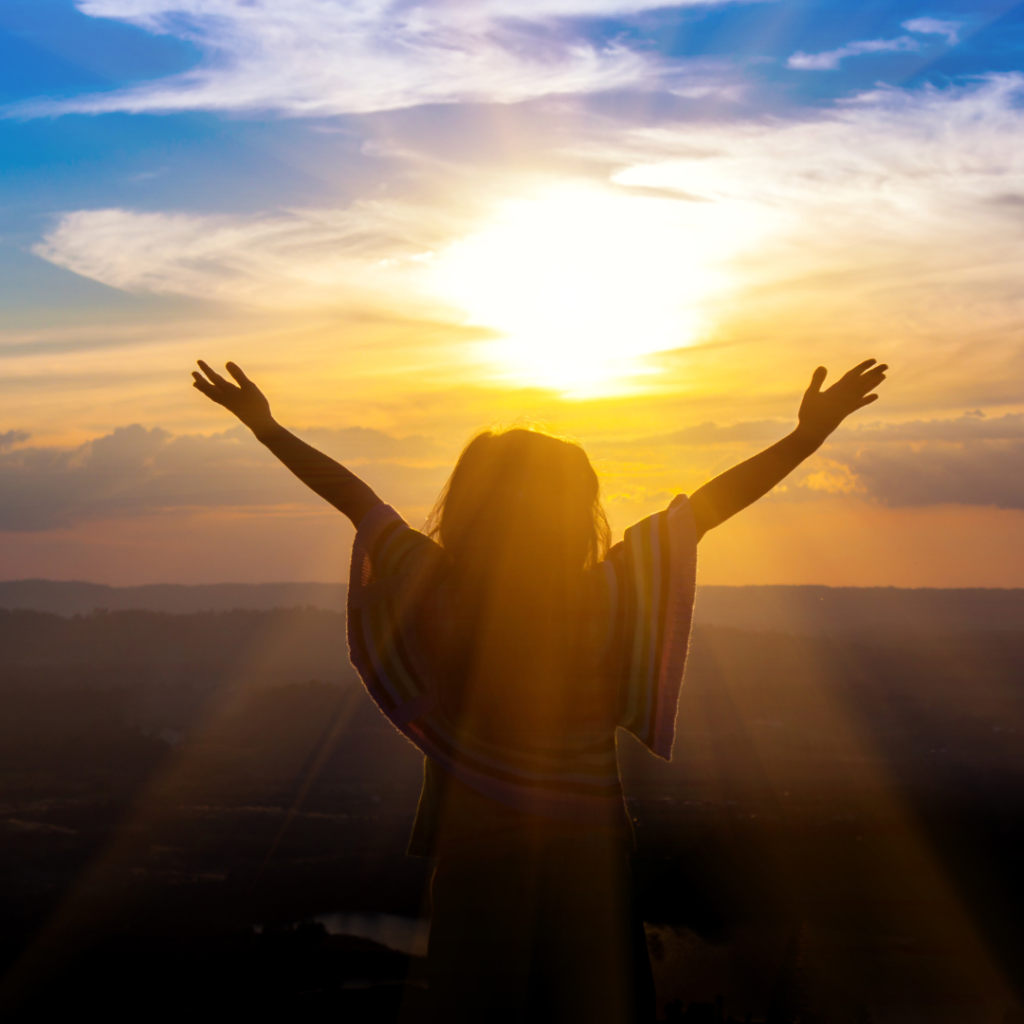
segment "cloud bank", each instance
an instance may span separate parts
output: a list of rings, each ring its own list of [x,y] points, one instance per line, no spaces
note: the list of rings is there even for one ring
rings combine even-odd
[[[241,428],[214,435],[175,435],[133,424],[75,448],[21,447],[0,453],[0,531],[45,531],[91,520],[122,518],[174,511],[262,509],[266,511],[320,503]],[[894,507],[951,504],[1024,509],[1024,413],[991,418],[970,414],[958,418],[845,428],[776,499],[806,501],[821,495],[856,494]],[[409,507],[430,507],[450,469],[452,455],[421,435],[399,438],[373,429],[305,430],[301,435],[351,465],[391,502]],[[612,456],[631,481],[640,482],[653,463],[678,464],[680,448],[724,448],[730,451],[759,447],[781,437],[789,427],[779,421],[748,421],[729,425],[706,423],[671,434],[620,442],[606,441],[589,446],[599,460]],[[24,442],[23,432],[8,432]]]
[[[829,461],[845,469],[856,493],[866,494],[891,507],[903,507],[948,504],[994,507],[1004,509],[1024,509],[1024,414],[1016,413],[990,418],[975,411],[954,419],[867,425],[841,430],[827,452]]]
[[[873,448],[839,459],[859,481],[863,491],[892,507],[900,507],[945,504],[988,506],[1004,509],[1024,509],[1024,440],[996,440],[953,443],[929,442],[922,445],[902,445]]]
[[[287,507],[322,504],[241,427],[217,435],[173,435],[159,428],[146,429],[138,424],[117,429],[76,448],[22,447],[0,453],[0,529],[11,531],[45,531],[91,520],[119,518],[173,511]],[[303,436],[333,456],[355,465],[372,485],[386,484],[389,497],[397,503],[431,504],[446,474],[434,443],[422,437],[397,438],[374,429],[351,429],[302,431]],[[24,432],[7,432],[15,435],[25,441]]]

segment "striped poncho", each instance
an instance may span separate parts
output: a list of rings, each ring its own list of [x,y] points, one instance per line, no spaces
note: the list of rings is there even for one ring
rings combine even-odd
[[[565,821],[600,824],[622,817],[622,798],[614,736],[616,726],[624,727],[662,759],[671,757],[678,698],[688,647],[695,588],[696,532],[688,500],[681,494],[663,511],[638,522],[591,572],[599,598],[598,646],[616,697],[616,721],[598,724],[581,708],[578,728],[569,728],[555,747],[499,746],[474,739],[445,715],[430,642],[423,632],[434,619],[426,613],[444,581],[448,560],[442,549],[423,534],[410,528],[390,505],[377,505],[361,521],[354,545],[348,595],[348,637],[351,659],[373,700],[390,721],[431,760],[473,790],[508,807]]]

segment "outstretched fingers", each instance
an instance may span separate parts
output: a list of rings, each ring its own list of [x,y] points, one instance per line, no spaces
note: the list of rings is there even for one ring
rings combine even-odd
[[[228,385],[228,381],[214,370],[204,360],[200,359],[196,363],[212,384],[221,386]]]
[[[877,364],[877,360],[871,359],[859,364],[846,373],[833,387],[837,389],[837,393],[843,392],[863,395],[877,387],[885,378],[885,373],[888,369],[888,364]]]
[[[886,378],[887,364],[880,364],[864,374],[860,379],[861,389],[866,393],[879,386]]]
[[[193,387],[212,400],[222,404],[221,396],[216,387],[207,380],[197,371],[192,371],[193,383]]]
[[[818,393],[827,376],[827,368],[820,366],[815,369],[812,375],[811,381],[807,390],[810,393]]]
[[[863,361],[849,370],[845,376],[849,378],[854,378],[862,375],[877,363],[877,360],[872,358]]]
[[[242,392],[242,388],[236,385],[218,373],[204,361],[200,359],[196,361],[202,371],[202,375],[196,371],[192,372],[194,386],[212,400],[228,408],[233,408]],[[248,389],[254,387],[235,366]]]
[[[839,385],[846,387],[859,384],[869,372],[873,372],[871,368],[878,362],[874,359],[868,359],[858,364],[850,369],[840,377],[834,386]]]
[[[254,387],[251,381],[237,364],[230,361],[226,363],[226,368],[240,387]]]
[[[864,375],[872,372],[870,368],[877,364],[878,359],[864,359],[864,362],[859,362],[852,370],[848,370],[841,378],[846,381],[857,381],[862,379]]]

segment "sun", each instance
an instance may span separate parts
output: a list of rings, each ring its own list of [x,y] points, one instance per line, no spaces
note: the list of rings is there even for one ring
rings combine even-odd
[[[570,396],[604,395],[634,389],[657,372],[651,354],[694,344],[708,327],[704,304],[728,284],[721,263],[733,239],[712,203],[690,202],[595,186],[567,185],[502,203],[484,226],[440,251],[431,268],[432,291],[461,309],[466,323],[488,328],[495,334],[477,353],[500,380],[549,388]]]

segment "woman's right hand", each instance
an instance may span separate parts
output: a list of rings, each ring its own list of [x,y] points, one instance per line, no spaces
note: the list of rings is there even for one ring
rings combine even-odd
[[[816,448],[834,431],[845,418],[853,412],[877,400],[877,393],[872,393],[885,379],[886,364],[877,364],[877,360],[869,359],[855,366],[825,391],[820,390],[828,371],[823,367],[818,367],[814,372],[810,385],[804,395],[799,411],[799,421],[796,434],[805,439]]]
[[[193,386],[213,401],[223,406],[235,415],[259,437],[277,429],[278,425],[272,416],[268,400],[259,389],[235,363],[229,361],[225,367],[238,384],[233,384],[215,371],[202,360],[197,360],[202,373],[193,370]]]

